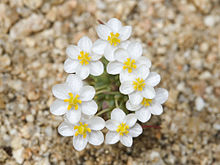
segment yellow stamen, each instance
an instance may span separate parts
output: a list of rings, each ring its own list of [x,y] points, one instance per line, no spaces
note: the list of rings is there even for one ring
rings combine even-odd
[[[80,60],[80,62],[83,66],[84,63],[84,65],[88,65],[89,63],[90,60],[91,62],[91,57],[89,57],[89,53],[82,51],[81,51],[79,56],[78,54],[78,60]]]
[[[133,81],[133,86],[135,90],[142,91],[145,86],[144,80],[141,78],[137,78],[136,81]]]
[[[64,102],[69,102],[69,104],[67,109],[70,110],[73,106],[75,110],[77,110],[79,106],[77,105],[82,103],[82,101],[78,99],[79,97],[79,96],[77,93],[75,97],[74,96],[72,93],[69,93],[70,98],[69,99],[65,99]]]
[[[118,125],[118,127],[116,131],[122,136],[125,134],[127,135],[129,133],[128,128],[129,130],[129,126],[124,123],[120,123],[122,124]]]
[[[123,69],[125,70],[126,68],[130,74],[132,71],[132,69],[136,69],[136,67],[135,63],[136,63],[134,59],[131,60],[131,58],[127,58],[127,62],[126,60],[124,63]]]
[[[78,134],[83,135],[83,138],[86,138],[87,134],[88,131],[90,134],[91,130],[92,129],[88,128],[88,124],[84,124],[81,122],[78,123],[81,125],[75,126],[74,125],[74,130],[78,129],[77,130],[75,133],[75,137],[76,136],[80,135]]]
[[[141,103],[142,105],[146,107],[151,105],[152,101],[152,99],[143,98],[142,102]]]
[[[110,34],[110,36],[108,36],[108,40],[110,44],[116,46],[120,43],[120,39],[117,37],[119,37],[119,33],[114,34],[112,31]]]

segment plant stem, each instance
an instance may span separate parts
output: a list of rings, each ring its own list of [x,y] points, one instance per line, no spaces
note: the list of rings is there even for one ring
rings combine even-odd
[[[117,91],[113,92],[107,92],[106,94],[112,95],[116,94],[114,95],[121,94]]]
[[[118,109],[119,108],[118,101],[118,97],[115,97],[115,105]]]
[[[97,90],[96,95],[106,93],[104,94],[115,95],[120,94],[118,91],[112,92],[108,90],[104,89],[99,91],[98,92]]]
[[[112,108],[109,108],[105,109],[96,114],[96,116],[98,116],[104,113],[112,110]]]
[[[105,92],[110,92],[108,90],[104,89],[99,91],[98,92],[97,90],[96,95],[101,94]]]
[[[95,88],[97,92],[103,89],[107,88],[106,84],[105,86],[102,86]]]

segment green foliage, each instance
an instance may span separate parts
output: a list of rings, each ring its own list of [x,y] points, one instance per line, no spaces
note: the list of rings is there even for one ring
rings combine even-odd
[[[100,115],[104,113],[107,113],[108,116],[112,110],[117,107],[120,108],[126,112],[124,113],[128,113],[127,108],[126,110],[125,104],[128,99],[128,96],[126,95],[121,94],[119,91],[120,82],[119,79],[119,75],[111,75],[107,73],[106,68],[108,62],[106,59],[102,58],[101,61],[103,62],[104,66],[105,69],[103,74],[99,76],[92,76],[91,74],[87,80],[88,84],[93,86],[96,90],[96,94],[95,98],[94,98],[98,105],[98,115]]]

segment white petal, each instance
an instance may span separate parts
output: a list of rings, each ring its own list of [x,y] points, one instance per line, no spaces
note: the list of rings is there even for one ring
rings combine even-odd
[[[110,74],[114,75],[119,74],[122,70],[123,68],[123,64],[119,62],[115,61],[111,62],[109,62],[107,66],[107,72]]]
[[[129,95],[129,99],[131,103],[132,104],[136,105],[140,104],[143,98],[143,96],[139,93],[141,92],[136,91],[134,92]]]
[[[78,74],[80,78],[84,80],[85,79],[89,76],[90,70],[89,66],[88,65],[84,66],[86,65],[80,65],[82,64],[78,65],[76,72],[77,76]]]
[[[50,106],[50,112],[55,115],[62,115],[66,113],[68,105],[68,103],[63,101],[63,100],[56,99]]]
[[[136,70],[135,70],[131,73],[128,72],[126,68],[126,70],[123,69],[120,74],[119,79],[120,77],[120,82],[122,83],[128,81],[133,81],[135,79],[136,75],[137,71],[136,73]]]
[[[104,40],[99,39],[95,41],[93,45],[92,50],[95,54],[103,55],[104,53],[105,47],[106,47],[108,42]]]
[[[100,131],[92,131],[89,136],[89,140],[88,138],[90,144],[95,145],[99,145],[103,143],[104,141],[104,136],[102,132]]]
[[[156,103],[152,104],[152,105],[148,107],[149,111],[154,115],[161,115],[163,112],[163,107],[159,104]]]
[[[137,42],[132,42],[128,45],[128,49],[127,50],[132,58],[136,60],[140,57],[141,57],[142,53],[142,47],[141,43]]]
[[[108,43],[105,49],[104,53],[104,57],[109,61],[114,61],[115,60],[114,55],[114,51],[115,51],[117,47],[115,47]]]
[[[133,137],[138,137],[141,133],[142,135],[143,130],[141,126],[137,123],[133,126],[133,127],[129,129],[129,134]]]
[[[85,137],[87,138],[83,138],[83,135],[77,135],[79,136],[74,136],[73,139],[73,144],[74,148],[78,151],[82,151],[86,146],[88,141],[88,136]]]
[[[64,121],[65,122],[63,122],[59,125],[58,130],[59,134],[61,134],[63,136],[73,136],[75,131],[74,130],[74,126],[73,125],[69,123]]]
[[[96,29],[97,33],[99,37],[100,38],[104,40],[107,40],[108,38],[108,37],[112,31],[108,26],[104,25],[100,24],[102,25],[98,25]]]
[[[95,95],[95,91],[94,87],[90,86],[85,86],[81,88],[80,93],[80,98],[79,99],[83,101],[88,101],[92,100]]]
[[[80,54],[80,48],[74,45],[69,45],[71,46],[68,46],[66,50],[66,55],[67,53],[68,57],[75,60],[78,59],[78,55]]]
[[[155,91],[153,87],[145,85],[145,86],[142,92],[142,96],[149,99],[153,99],[155,96]]]
[[[79,64],[80,63],[76,60],[74,60],[67,58],[69,59],[65,60],[64,65],[64,71],[68,73],[75,73],[76,71],[76,69]]]
[[[132,41],[127,40],[122,42],[121,42],[119,46],[119,48],[123,48],[123,49],[127,50],[128,46],[131,42]]]
[[[150,72],[149,68],[144,65],[140,66],[139,67],[137,70],[134,70],[134,74],[136,77],[137,78],[141,78],[145,80],[149,74]]]
[[[131,147],[133,142],[133,140],[131,136],[129,135],[122,135],[124,136],[120,136],[120,142],[127,147]]]
[[[85,52],[86,52],[90,53],[92,48],[92,42],[90,38],[86,36],[83,37],[78,41],[78,45],[81,49],[82,50]]]
[[[106,24],[111,28],[114,33],[116,33],[120,30],[122,26],[121,22],[117,19],[115,18],[111,18]]]
[[[119,134],[117,132],[109,131],[108,131],[105,138],[105,143],[108,144],[114,144],[118,142],[119,140]]]
[[[58,85],[54,85],[52,88],[52,92],[55,97],[62,100],[66,99],[70,98],[69,97],[68,93],[72,92],[70,88],[69,88],[67,84],[56,84]]]
[[[83,84],[83,83],[80,77],[74,74],[70,74],[70,76],[69,74],[66,80],[66,82],[71,89],[74,93],[79,93],[79,90],[82,88]]]
[[[81,117],[81,110],[79,105],[79,108],[76,110],[73,108],[67,111],[66,116],[67,120],[71,123],[73,124],[79,122]]]
[[[129,58],[129,55],[126,50],[122,48],[117,48],[119,49],[115,50],[114,55],[115,59],[120,62],[123,63],[128,60],[126,59]]]
[[[137,61],[136,61],[138,66],[142,65],[146,65],[146,67],[150,68],[151,66],[151,61],[147,58],[148,57],[142,56],[138,58]]]
[[[94,52],[91,56],[91,58],[92,56],[91,61],[96,61],[100,60],[103,56],[104,55],[94,54]]]
[[[129,99],[126,103],[126,108],[131,111],[135,111],[141,108],[143,106],[141,104],[135,105],[131,104],[130,100]]]
[[[147,79],[146,80],[146,84],[153,87],[159,84],[160,80],[161,79],[159,74],[155,72],[150,72],[150,74],[149,74]]]
[[[166,89],[160,88],[156,88],[158,89],[155,89],[156,94],[155,99],[154,97],[155,102],[162,104],[165,102],[166,102],[166,101],[168,98],[168,91]]]
[[[104,119],[103,119],[100,117],[95,116],[93,117],[92,118],[88,120],[88,127],[93,130],[100,130],[104,128],[105,127],[105,123]]]
[[[126,115],[125,114],[121,109],[117,108],[113,109],[113,111],[111,113],[111,119],[114,120],[118,121],[120,123],[123,121]]]
[[[124,121],[129,127],[130,129],[133,125],[134,127],[134,125],[137,121],[136,115],[134,114],[129,114],[125,117]]]
[[[119,90],[121,93],[125,94],[129,94],[133,92],[134,91],[133,82],[131,81],[127,81],[125,82],[124,82],[120,85]]]
[[[117,131],[115,130],[119,127],[117,126],[121,124],[118,122],[118,121],[110,119],[111,120],[107,120],[106,123],[106,128],[111,131]]]
[[[81,106],[82,108],[82,112],[87,115],[93,115],[97,112],[98,106],[94,100],[86,102],[83,102]]]
[[[143,123],[147,122],[150,118],[151,117],[151,113],[149,109],[144,107],[143,108],[135,112],[137,119]]]
[[[90,74],[94,76],[98,76],[102,74],[104,71],[104,67],[102,63],[103,62],[97,61],[93,62],[91,62],[90,65]]]
[[[122,83],[126,81],[133,81],[138,78],[141,78],[145,80],[149,74],[150,70],[149,72],[149,67],[148,69],[145,65],[141,65],[143,66],[139,66],[137,69],[133,69],[131,73],[128,72],[126,68],[126,70],[122,70],[120,74],[120,82]]]
[[[83,123],[87,123],[89,119],[90,119],[95,115],[87,115],[83,113],[82,112],[80,121]]]
[[[119,31],[120,36],[118,37],[123,41],[127,40],[130,36],[132,31],[132,27],[130,26],[123,26]]]

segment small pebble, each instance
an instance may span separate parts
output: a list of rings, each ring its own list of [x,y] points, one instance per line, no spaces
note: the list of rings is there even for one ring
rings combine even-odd
[[[197,164],[207,165],[212,164],[219,165],[220,161],[219,153],[220,149],[219,144],[220,117],[219,113],[220,101],[219,59],[220,37],[219,33],[220,21],[219,11],[220,7],[218,0],[158,0],[119,1],[103,0],[86,1],[74,0],[0,0],[0,110],[1,114],[0,139],[0,164],[5,165],[36,165],[95,164],[132,165]],[[159,73],[162,80],[155,88],[166,88],[169,92],[169,98],[163,105],[163,113],[159,116],[152,115],[147,125],[158,126],[162,129],[145,128],[140,136],[133,138],[133,146],[128,148],[119,143],[112,145],[101,144],[100,146],[87,145],[86,149],[80,152],[75,151],[72,143],[73,137],[62,137],[56,129],[63,120],[63,116],[56,116],[51,114],[49,109],[52,102],[56,99],[53,95],[51,89],[55,84],[64,83],[68,74],[63,69],[63,64],[67,57],[65,50],[68,45],[77,43],[82,36],[89,36],[93,42],[98,38],[96,31],[98,19],[105,22],[114,17],[120,19],[123,26],[132,25],[131,40],[141,41],[143,46],[143,54],[153,62],[150,71]],[[106,135],[107,129],[102,132]]]
[[[24,160],[23,155],[24,148],[23,147],[19,149],[13,151],[13,156],[15,159],[17,163],[22,164]]]
[[[205,102],[204,102],[203,98],[199,97],[197,97],[195,101],[197,111],[202,111],[205,106]]]
[[[8,157],[7,153],[2,149],[0,149],[0,163],[5,161]]]
[[[220,129],[220,124],[219,123],[215,123],[213,126],[213,128],[219,131]]]
[[[34,120],[34,119],[33,115],[30,114],[26,116],[27,123],[28,122],[33,122]]]
[[[215,18],[214,17],[210,15],[211,16],[206,16],[204,19],[204,21],[205,25],[209,27],[213,27],[215,24]]]
[[[207,52],[209,49],[209,44],[207,42],[203,42],[200,46],[201,53],[202,52]]]
[[[7,55],[2,55],[4,56],[0,56],[0,69],[4,69],[10,65],[11,64],[11,60],[9,56]]]
[[[45,132],[47,136],[52,136],[53,131],[51,127],[49,126],[45,128]]]

